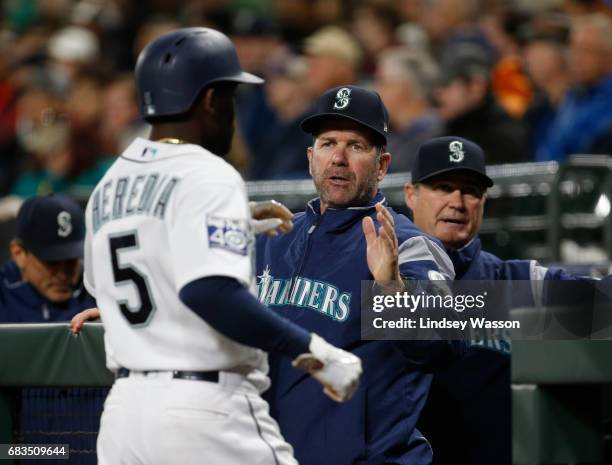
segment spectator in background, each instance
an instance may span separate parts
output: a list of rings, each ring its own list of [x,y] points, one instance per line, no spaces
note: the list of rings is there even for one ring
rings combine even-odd
[[[291,43],[299,43],[315,29],[319,26],[315,19],[317,2],[310,0],[294,0],[290,1],[274,1],[274,14],[279,24],[283,36]]]
[[[417,23],[421,24],[425,21],[423,19],[425,16],[429,1],[427,0],[398,0],[396,3],[400,20],[404,23]]]
[[[107,84],[102,93],[102,104],[99,127],[100,143],[100,150],[104,155],[114,157],[121,153],[135,137],[147,137],[151,127],[140,116],[136,91],[133,76],[126,74],[121,74],[113,79]]]
[[[490,52],[491,48],[483,32],[478,25],[478,18],[484,12],[480,0],[429,0],[423,7],[420,18],[434,48],[436,56],[442,56],[446,50],[461,44],[468,44],[480,47]]]
[[[46,196],[29,198],[21,207],[17,217],[16,237],[10,244],[11,260],[0,268],[0,323],[63,321],[68,321],[81,310],[95,306],[95,302],[82,286],[81,277],[81,261],[85,228],[82,209],[78,204],[69,198],[58,194],[50,194]]]
[[[265,92],[267,101],[275,113],[275,123],[265,128],[261,138],[261,142],[254,150],[254,158],[250,178],[255,179],[280,179],[309,178],[308,161],[305,155],[307,147],[311,145],[313,139],[301,130],[299,122],[306,117],[310,106],[310,100],[308,96],[303,90],[306,68],[305,58],[287,52],[278,56],[270,63],[266,72]]]
[[[341,23],[349,16],[348,12],[352,5],[352,0],[311,0],[312,10],[312,14],[316,25],[324,24]]]
[[[16,126],[17,104],[19,89],[15,82],[12,81],[10,70],[12,64],[9,59],[9,41],[7,37],[0,36],[0,196],[7,194],[16,175],[18,166],[18,147],[16,135]]]
[[[491,90],[491,64],[487,52],[481,48],[466,44],[463,44],[448,50],[442,63],[441,80],[435,92],[439,113],[445,123],[444,134],[459,136],[475,141],[484,149],[487,164],[512,163],[527,160],[526,130],[521,121],[512,119],[496,102]]]
[[[50,39],[48,46],[49,68],[52,74],[56,86],[63,91],[67,91],[76,77],[80,72],[89,68],[95,69],[100,66],[100,50],[99,41],[96,35],[91,31],[85,28],[76,26],[68,26],[56,32]]]
[[[282,47],[283,43],[278,33],[276,24],[270,18],[258,16],[248,11],[240,11],[233,17],[231,25],[231,33],[232,41],[235,43],[241,66],[254,71],[263,71],[269,57]]]
[[[8,193],[19,173],[24,156],[23,149],[18,139],[17,115],[20,96],[34,83],[43,83],[51,88],[49,74],[45,67],[47,44],[53,32],[50,27],[41,24],[22,31],[12,33],[6,30],[0,30],[0,196]]]
[[[388,109],[391,129],[388,139],[388,150],[393,156],[392,171],[399,172],[410,171],[418,148],[425,141],[440,134],[442,130],[442,124],[432,107],[429,99],[433,84],[437,78],[438,69],[435,63],[429,55],[424,52],[414,51],[404,48],[395,48],[387,51],[379,57],[376,75],[375,84],[377,90]]]
[[[61,95],[59,95],[48,81],[32,83],[22,89],[21,94],[17,101],[16,110],[16,133],[21,160],[20,165],[20,172],[42,170],[42,161],[46,153],[56,150],[66,139],[68,131]]]
[[[267,100],[263,86],[239,86],[236,95],[236,114],[238,123],[236,137],[244,139],[237,144],[232,144],[232,150],[229,155],[229,161],[242,172],[248,171],[247,166],[259,162],[252,159],[259,156],[259,149],[264,141],[264,135],[269,128],[276,125],[274,112]],[[235,44],[241,67],[246,71],[258,75],[264,75],[268,60],[272,59],[283,50],[283,43],[277,32],[276,26],[269,18],[258,16],[252,13],[245,11],[236,14],[232,20],[230,37]],[[245,145],[247,153],[241,153],[239,149]]]
[[[63,192],[75,197],[85,197],[105,172],[112,160],[104,160],[99,155],[96,128],[80,128],[72,124],[67,115],[64,102],[51,90],[42,86],[33,86],[19,99],[18,110],[17,133],[21,146],[27,151],[29,158],[25,163],[23,172],[14,183],[10,193],[24,198],[50,192]]]
[[[569,65],[571,88],[565,97],[542,145],[538,147],[535,158],[540,161],[547,160],[564,160],[568,155],[578,153],[612,153],[612,20],[603,14],[594,14],[577,17],[573,19],[570,36]]]
[[[492,11],[481,18],[480,25],[495,50],[497,58],[491,73],[491,85],[492,91],[499,105],[510,115],[515,118],[521,118],[525,113],[532,99],[533,93],[532,85],[525,71],[521,48],[528,22],[530,17],[522,12],[502,9],[501,11]]]
[[[96,70],[82,70],[73,79],[65,98],[65,105],[66,113],[71,123],[75,128],[90,131],[93,133],[97,131],[101,115],[103,102],[102,97],[104,89],[108,80],[108,76],[104,73]],[[96,140],[91,143],[98,145],[98,141]]]
[[[309,95],[313,99],[328,89],[333,87],[355,83],[358,79],[363,59],[363,52],[356,38],[344,29],[337,26],[327,26],[318,30],[304,41],[304,49],[307,59],[307,74],[305,84],[305,90]]]
[[[524,47],[523,54],[527,72],[534,85],[535,92],[534,97],[524,117],[529,129],[528,141],[530,158],[534,159],[538,150],[546,141],[548,133],[569,86],[569,80],[566,53],[563,43],[553,37],[547,36],[536,36],[529,40]]]
[[[365,56],[363,69],[369,74],[373,74],[375,70],[376,62],[377,57],[385,50],[398,45],[396,38],[395,31],[400,22],[396,9],[391,6],[393,5],[380,2],[365,2],[357,5],[353,11],[351,29],[356,38],[359,40],[365,52]]]

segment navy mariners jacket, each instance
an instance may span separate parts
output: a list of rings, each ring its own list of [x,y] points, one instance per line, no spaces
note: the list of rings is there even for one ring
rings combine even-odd
[[[435,374],[429,398],[419,425],[432,444],[434,451],[434,465],[470,465],[511,464],[511,388],[510,365],[511,341],[507,332],[503,332],[490,339],[473,340],[465,356]],[[581,279],[558,268],[548,268],[541,266],[534,260],[503,260],[481,249],[481,240],[477,237],[459,251],[448,251],[454,266],[457,280],[486,280],[529,281],[544,292],[543,282]],[[532,304],[536,299],[531,295],[527,297]],[[550,297],[545,297],[542,293],[541,299],[551,301]]]
[[[407,464],[416,465],[431,463],[430,445],[414,426],[426,400],[431,378],[429,353],[440,353],[436,350],[412,351],[411,341],[362,341],[360,331],[360,288],[362,280],[373,280],[366,262],[366,243],[362,228],[362,219],[367,215],[375,219],[375,204],[385,198],[379,193],[367,206],[342,209],[329,208],[321,216],[319,199],[310,201],[305,212],[295,215],[293,232],[272,238],[262,237],[257,245],[258,281],[260,300],[283,316],[309,330],[319,334],[331,343],[361,357],[363,365],[362,382],[354,397],[347,403],[335,403],[323,395],[321,385],[302,371],[292,368],[290,358],[270,355],[272,386],[267,394],[272,414],[279,423],[282,434],[294,448],[296,457],[301,465]],[[405,217],[392,211],[399,243],[400,273],[408,279],[427,279],[431,270],[453,277],[452,265],[441,245],[435,240],[425,236]],[[290,290],[297,287],[294,296]]]
[[[49,301],[37,292],[29,283],[22,281],[20,271],[14,261],[9,261],[0,268],[0,323],[35,323],[69,321],[74,315],[82,310],[96,306],[95,301],[80,285],[75,291],[71,299],[63,303],[54,303]]]

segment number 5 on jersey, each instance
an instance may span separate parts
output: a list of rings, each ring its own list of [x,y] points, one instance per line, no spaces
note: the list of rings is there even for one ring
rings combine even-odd
[[[119,253],[123,250],[138,249],[138,240],[136,231],[123,233],[109,237],[109,242],[111,254],[112,262],[113,275],[116,286],[132,283],[135,287],[139,297],[140,303],[137,308],[131,308],[128,304],[128,300],[118,300],[117,303],[121,312],[131,325],[141,325],[147,323],[151,315],[155,309],[155,304],[151,295],[146,276],[140,272],[130,264],[119,264]]]

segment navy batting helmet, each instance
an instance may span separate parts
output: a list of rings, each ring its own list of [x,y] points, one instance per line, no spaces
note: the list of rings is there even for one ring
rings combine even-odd
[[[180,115],[190,110],[204,88],[212,83],[226,81],[241,83],[262,84],[263,79],[241,70],[235,47],[227,36],[216,30],[200,27],[180,29],[164,35],[154,40],[143,49],[138,58],[135,70],[141,115],[147,120],[153,120],[158,117]]]

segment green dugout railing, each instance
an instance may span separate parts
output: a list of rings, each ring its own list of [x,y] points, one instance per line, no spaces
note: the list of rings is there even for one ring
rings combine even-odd
[[[113,374],[105,368],[105,355],[103,341],[103,328],[101,323],[87,323],[79,335],[73,335],[70,331],[67,323],[51,323],[47,324],[0,324],[0,386],[48,386],[80,386],[95,387],[110,386],[113,381]]]

